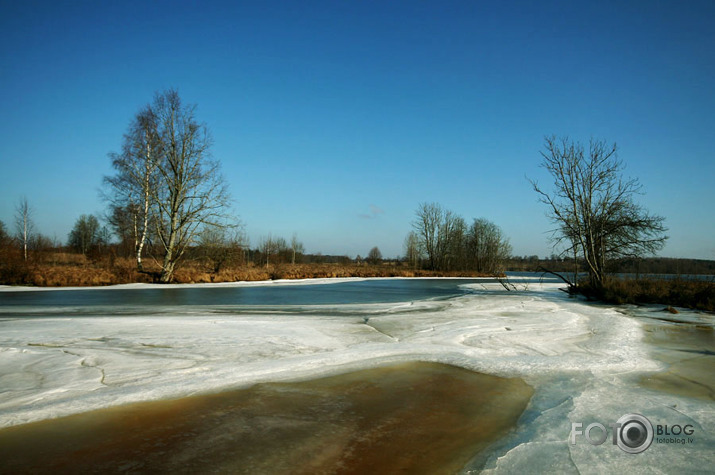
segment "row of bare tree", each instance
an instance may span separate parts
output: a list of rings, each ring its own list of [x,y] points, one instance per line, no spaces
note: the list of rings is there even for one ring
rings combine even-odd
[[[269,234],[261,239],[256,255],[267,268],[271,262],[288,262],[295,264],[297,258],[300,258],[305,251],[303,243],[299,241],[296,234],[293,235],[289,244],[283,237],[275,237]]]
[[[511,247],[508,240],[498,226],[484,218],[474,219],[470,225],[460,216],[436,203],[422,203],[417,210],[412,232],[405,239],[405,254],[408,261],[415,267],[425,267],[431,270],[450,271],[467,270],[493,274],[503,271],[503,263],[511,254]]]

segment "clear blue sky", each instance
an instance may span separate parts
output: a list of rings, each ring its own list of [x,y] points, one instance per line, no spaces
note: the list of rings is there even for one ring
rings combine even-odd
[[[198,104],[198,118],[209,126],[214,136],[213,156],[219,160],[252,244],[269,233],[287,238],[296,232],[310,253],[364,255],[375,245],[387,256],[398,256],[419,202],[435,201],[469,219],[485,216],[503,228],[518,255],[549,255],[548,230],[552,228],[526,178],[549,179],[539,165],[544,135],[565,135],[586,142],[592,137],[617,143],[629,176],[639,177],[646,193],[637,200],[652,212],[665,216],[671,238],[661,256],[715,258],[715,1],[514,2],[448,1],[199,2],[161,1],[0,1],[0,220],[12,228],[14,209],[21,196],[28,196],[39,232],[64,240],[79,214],[105,211],[98,192],[104,175],[112,173],[107,153],[119,150],[122,136],[135,113],[163,88],[177,88],[185,102]]]

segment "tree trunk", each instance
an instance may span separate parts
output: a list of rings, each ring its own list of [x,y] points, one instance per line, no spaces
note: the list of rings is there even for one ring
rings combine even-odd
[[[28,253],[27,251],[28,247],[27,243],[28,243],[27,229],[27,225],[26,223],[24,227],[23,240],[24,261],[27,261],[28,257]]]
[[[175,265],[175,261],[172,261],[169,253],[165,256],[159,281],[162,283],[169,283],[173,280],[173,276]]]
[[[165,253],[160,278],[160,282],[164,283],[168,283],[172,280],[177,257],[176,252],[176,245],[177,233],[175,229],[176,225],[176,219],[171,218],[168,242],[165,243]]]
[[[140,271],[144,270],[141,261],[141,254],[139,244],[139,234],[137,221],[138,219],[137,215],[136,210],[132,207],[131,211],[133,228],[133,232],[135,244],[135,252],[137,263],[137,269]]]
[[[136,250],[137,262],[137,266],[140,271],[143,270],[142,257],[143,248],[145,244],[147,236],[148,230],[148,223],[149,201],[150,200],[148,190],[145,196],[145,200],[143,222],[143,227],[141,235],[140,235]]]
[[[173,247],[170,245],[166,251],[164,256],[160,278],[160,283],[168,283],[172,280],[175,266],[175,262],[173,254]],[[173,235],[170,239],[173,241]]]
[[[141,261],[143,248],[147,238],[148,230],[149,211],[151,198],[151,176],[153,172],[153,162],[151,140],[150,135],[146,130],[145,132],[146,150],[144,160],[143,194],[144,203],[142,230],[136,250],[137,252],[137,266],[140,271],[144,268]]]

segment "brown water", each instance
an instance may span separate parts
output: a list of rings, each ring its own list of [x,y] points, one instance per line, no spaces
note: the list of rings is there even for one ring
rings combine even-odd
[[[654,321],[645,325],[645,341],[650,344],[652,353],[655,358],[668,364],[668,369],[660,373],[646,375],[641,378],[641,384],[649,388],[701,399],[715,401],[715,333],[712,326],[704,324],[698,324],[673,320]]]
[[[510,430],[526,407],[534,391],[521,380],[500,378],[442,364],[413,362],[354,372],[305,382],[260,384],[247,389],[175,400],[137,404],[87,413],[0,430],[0,473],[146,473],[150,472],[195,473],[217,472],[222,473],[453,473],[463,467],[471,458]]]

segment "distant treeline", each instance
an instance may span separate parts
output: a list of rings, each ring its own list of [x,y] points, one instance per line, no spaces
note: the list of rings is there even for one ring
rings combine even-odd
[[[185,264],[176,277],[176,282],[211,282],[281,278],[369,276],[487,275],[507,271],[537,272],[547,270],[571,275],[586,272],[585,262],[560,257],[518,256],[507,257],[508,243],[496,226],[484,220],[475,220],[469,228],[463,220],[434,205],[422,205],[421,212],[436,210],[433,229],[417,220],[414,232],[405,240],[405,256],[384,259],[378,248],[366,249],[365,257],[314,253],[305,253],[303,244],[294,236],[290,240],[270,236],[262,238],[255,246],[250,246],[242,233],[230,230],[200,234],[196,244],[187,248],[183,257]],[[134,260],[136,245],[130,233],[117,242],[112,240],[112,232],[94,216],[84,215],[79,217],[65,243],[46,237],[30,228],[32,232],[11,234],[0,221],[0,284],[19,285],[103,285],[132,282],[153,282],[159,280],[161,248],[150,238],[144,248],[146,262],[142,269],[138,269]],[[697,275],[715,275],[715,261],[705,260],[653,257],[640,259],[622,259],[611,261],[609,268],[612,273],[639,276],[654,274]]]
[[[613,274],[653,275],[679,275],[683,276],[692,275],[715,275],[715,261],[709,260],[678,258],[652,257],[637,259],[626,258],[615,260],[609,263],[609,272]],[[544,269],[555,272],[564,273],[573,273],[575,269],[579,272],[585,272],[585,262],[567,258],[561,258],[554,256],[544,258],[535,255],[531,256],[513,256],[506,260],[505,267],[507,271],[536,272]]]

